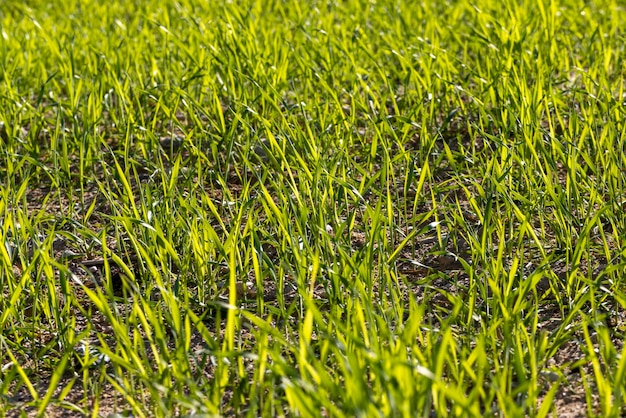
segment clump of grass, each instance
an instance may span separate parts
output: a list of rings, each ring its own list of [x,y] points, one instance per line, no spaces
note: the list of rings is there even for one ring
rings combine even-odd
[[[547,415],[562,412],[565,404],[586,415],[619,416],[624,404],[624,264],[622,242],[626,226],[624,212],[622,8],[610,1],[587,4],[480,2],[473,4],[349,1],[338,4],[244,1],[215,7],[192,1],[84,3],[9,5],[0,11],[2,80],[0,90],[0,412],[51,415],[63,410],[92,415],[170,416],[174,414],[275,416]]]

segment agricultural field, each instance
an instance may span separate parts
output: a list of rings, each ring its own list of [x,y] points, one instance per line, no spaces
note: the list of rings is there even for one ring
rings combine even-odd
[[[618,417],[626,414],[626,80],[626,11],[623,2],[607,0],[462,1],[410,0],[258,0],[0,1],[0,417],[197,417],[230,416],[375,417],[449,416]]]

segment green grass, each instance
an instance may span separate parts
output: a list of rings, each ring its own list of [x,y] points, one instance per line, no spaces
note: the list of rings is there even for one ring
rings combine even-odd
[[[25,3],[0,1],[0,245],[0,415],[51,416],[65,410],[79,415],[188,416],[553,416],[566,405],[587,416],[621,416],[626,404],[625,312],[626,236],[625,10],[619,1],[409,1],[263,1],[203,2],[198,0],[117,2],[33,0]],[[102,283],[93,287],[79,261],[107,256]],[[115,264],[120,264],[122,284],[115,285]]]

